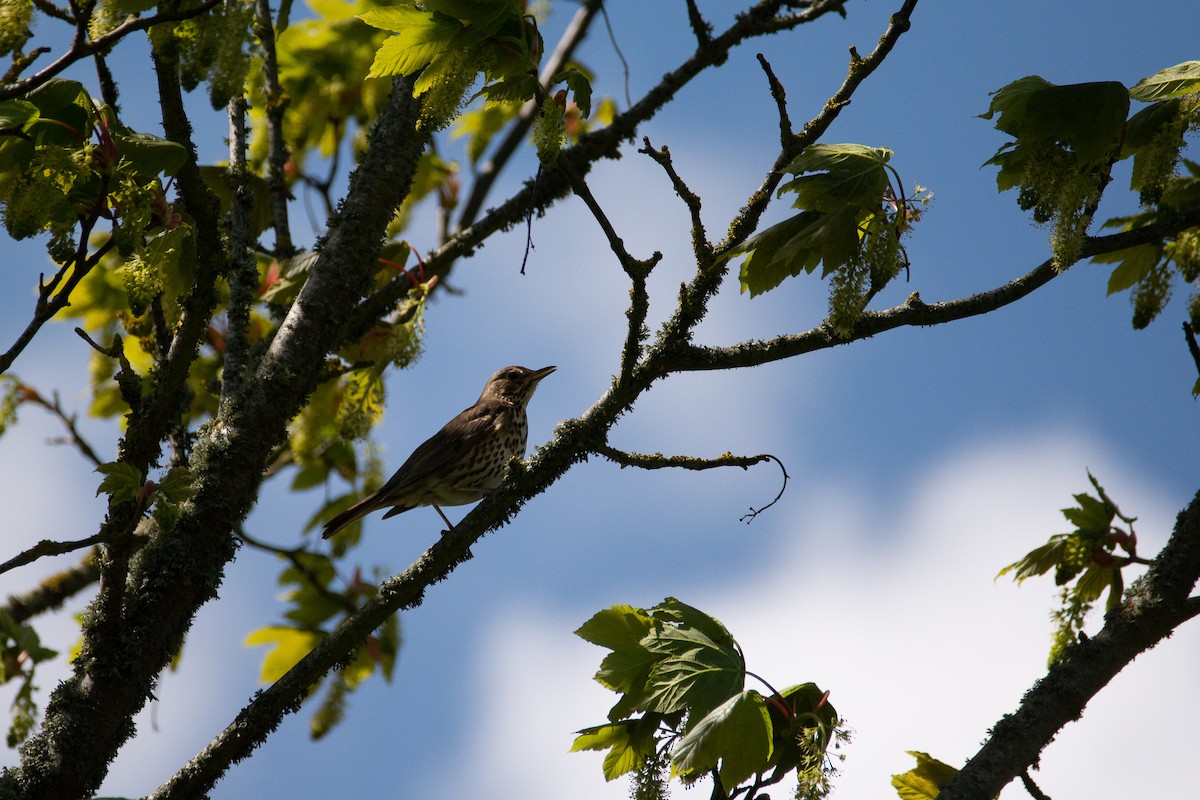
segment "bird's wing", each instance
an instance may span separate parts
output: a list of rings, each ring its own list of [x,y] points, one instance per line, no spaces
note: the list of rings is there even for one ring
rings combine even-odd
[[[457,461],[463,452],[473,447],[482,438],[488,435],[495,425],[495,413],[473,407],[463,411],[443,427],[439,432],[416,448],[391,478],[375,494],[382,497],[424,478]]]

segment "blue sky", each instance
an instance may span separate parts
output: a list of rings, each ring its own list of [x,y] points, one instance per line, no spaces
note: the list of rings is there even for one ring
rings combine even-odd
[[[1013,308],[938,328],[907,330],[754,370],[677,376],[655,386],[617,426],[610,442],[630,450],[701,455],[770,452],[784,460],[792,479],[781,502],[747,527],[738,517],[776,495],[778,470],[637,473],[592,458],[527,506],[509,527],[479,543],[471,560],[401,620],[406,640],[392,686],[375,681],[353,696],[347,721],[322,744],[307,741],[307,712],[289,718],[271,742],[217,785],[213,797],[330,795],[624,798],[625,783],[603,784],[599,754],[567,754],[574,730],[602,721],[613,698],[590,679],[603,653],[570,634],[595,611],[616,603],[648,606],[671,594],[722,619],[743,644],[752,669],[779,685],[816,680],[856,731],[836,797],[889,797],[888,775],[909,769],[911,748],[959,765],[1043,669],[1055,590],[1048,583],[993,583],[995,572],[1066,526],[1058,511],[1096,474],[1137,525],[1144,555],[1157,551],[1200,474],[1195,376],[1180,330],[1186,297],[1178,297],[1150,330],[1134,332],[1126,296],[1105,298],[1106,268],[1082,263]],[[1190,2],[1018,2],[990,4],[926,0],[893,55],[859,92],[824,140],[891,147],[900,174],[935,191],[934,205],[908,242],[912,279],[887,289],[877,303],[891,306],[915,290],[927,301],[951,299],[1002,284],[1047,258],[1046,238],[982,165],[1005,140],[983,119],[989,92],[1030,73],[1057,83],[1115,79],[1129,85],[1159,69],[1196,57],[1198,13]],[[462,296],[442,296],[428,309],[426,357],[389,381],[391,407],[380,435],[389,469],[478,393],[488,374],[507,363],[560,367],[539,389],[531,410],[531,446],[592,404],[617,369],[628,286],[594,222],[579,203],[567,200],[533,223],[534,253],[520,276],[524,231],[495,239],[454,271]],[[850,1],[847,21],[834,16],[785,38],[755,42],[679,95],[678,103],[643,129],[655,146],[669,146],[680,174],[701,197],[710,234],[717,238],[775,156],[775,111],[753,54],[763,51],[785,85],[796,124],[814,114],[844,76],[848,45],[867,53],[898,3]],[[1174,795],[1200,778],[1189,749],[1200,633],[1186,629],[1127,669],[1044,754],[1039,781],[1049,795]],[[163,677],[156,703],[139,717],[139,736],[120,756],[102,793],[131,796],[150,792],[224,727],[255,689],[261,651],[240,644],[248,630],[279,619],[274,559],[245,549],[228,571],[220,600],[201,611],[178,670]],[[12,554],[41,538],[72,539],[92,534],[102,513],[95,474],[68,449],[43,444],[61,431],[29,407],[0,444],[7,474],[0,497],[10,516],[6,550]],[[687,217],[660,169],[628,146],[621,160],[599,165],[588,182],[633,254],[665,253],[651,281],[653,323],[670,313],[677,285],[690,276]],[[811,328],[825,312],[826,286],[805,277],[755,300],[726,285],[696,339],[718,345]],[[678,61],[691,41],[681,3],[613,2],[610,12],[635,99]],[[66,324],[50,326],[13,369],[41,390],[59,389],[66,404],[84,406],[86,348]],[[399,572],[432,541],[441,520],[427,509],[368,523],[360,561]],[[9,343],[29,317],[41,249],[4,243],[2,339]],[[288,546],[321,501],[319,494],[292,496],[280,486],[268,489],[247,524],[254,536]],[[600,25],[579,56],[600,74],[596,92],[624,102],[618,61]],[[3,576],[0,591],[14,593],[68,562],[66,557]],[[1099,217],[1133,211],[1125,173],[1117,175]],[[134,80],[148,71],[142,47],[132,46],[114,56],[114,67]],[[43,626],[48,644],[66,649],[77,636],[67,613]],[[132,124],[155,131],[154,108],[125,91]],[[198,120],[214,159],[223,157],[222,122]],[[89,420],[85,429],[103,454],[112,451],[113,427]],[[495,201],[530,174],[526,160],[508,173]],[[720,30],[733,4],[702,3]],[[547,22],[548,42],[574,9],[566,5]],[[1097,769],[1095,759],[1119,756],[1123,769]]]

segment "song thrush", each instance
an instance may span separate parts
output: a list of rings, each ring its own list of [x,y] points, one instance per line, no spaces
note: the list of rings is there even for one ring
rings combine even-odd
[[[461,412],[433,436],[418,447],[383,486],[325,524],[323,537],[328,538],[348,524],[375,510],[391,507],[384,519],[423,505],[432,505],[449,527],[454,527],[440,508],[477,502],[500,485],[506,465],[513,456],[523,457],[526,450],[528,427],[526,409],[539,381],[555,370],[555,365],[533,370],[519,366],[508,366],[492,375],[476,403]]]

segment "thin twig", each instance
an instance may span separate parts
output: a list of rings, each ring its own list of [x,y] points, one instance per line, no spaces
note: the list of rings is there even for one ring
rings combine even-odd
[[[147,18],[131,17],[108,33],[94,39],[76,36],[67,52],[41,71],[29,77],[0,85],[0,100],[22,97],[60,73],[78,61],[98,53],[106,52],[122,39],[132,33],[145,30],[159,24],[187,20],[205,14],[225,0],[208,0],[201,5],[191,9],[167,11]]]
[[[1051,798],[1042,791],[1033,780],[1029,773],[1028,768],[1022,772],[1020,776],[1022,783],[1031,796],[1036,800],[1051,800]]]
[[[698,47],[705,47],[711,44],[713,30],[712,25],[705,20],[694,0],[688,0],[686,2],[690,26],[696,38]]]
[[[593,449],[594,452],[611,460],[623,467],[635,467],[641,469],[679,468],[697,471],[725,467],[739,467],[745,470],[754,465],[768,461],[773,461],[779,465],[783,475],[783,481],[780,491],[771,502],[757,509],[751,508],[749,513],[738,519],[748,523],[764,511],[777,503],[785,491],[789,476],[781,460],[776,456],[769,454],[760,454],[752,456],[736,456],[728,452],[716,458],[703,458],[683,455],[665,456],[660,453],[650,454],[631,453],[614,448],[608,445],[602,445]]]
[[[1183,326],[1186,341],[1188,348],[1198,372],[1200,372],[1200,345],[1197,341],[1196,334],[1190,321],[1184,321]]]
[[[227,110],[229,122],[229,165],[225,177],[233,199],[229,208],[229,267],[227,276],[231,292],[227,309],[228,331],[225,340],[221,403],[226,411],[239,393],[248,365],[250,309],[255,299],[258,281],[252,247],[255,238],[250,226],[253,197],[248,185],[246,112],[247,104],[244,96],[238,95],[229,101]]]
[[[0,373],[5,372],[32,340],[43,325],[69,304],[71,293],[79,283],[102,258],[110,251],[116,242],[111,236],[91,255],[87,254],[88,240],[98,217],[93,216],[81,221],[79,240],[75,255],[71,262],[61,267],[49,283],[43,283],[39,288],[39,293],[32,319],[11,347],[0,358]]]
[[[58,573],[45,577],[34,589],[19,595],[10,595],[0,612],[7,615],[18,625],[42,613],[60,608],[69,599],[87,587],[95,584],[100,576],[97,561],[100,550],[96,548],[87,554],[75,565]]]
[[[774,73],[772,67],[763,55],[759,53],[757,58],[763,70],[767,77],[772,97],[775,102],[779,119],[781,148],[786,149],[794,136],[792,124],[788,114],[785,89]]]
[[[691,229],[693,249],[697,262],[702,268],[711,264],[714,253],[713,248],[708,240],[701,216],[702,203],[700,199],[680,177],[675,169],[668,148],[665,146],[660,149],[653,148],[648,137],[643,137],[643,146],[638,152],[647,155],[663,169],[670,179],[677,195],[683,200],[691,215]]]
[[[105,463],[80,433],[76,425],[77,415],[73,414],[68,415],[62,407],[57,390],[53,394],[52,400],[47,400],[31,387],[27,387],[21,401],[32,403],[45,409],[56,416],[62,423],[67,430],[71,442],[81,453],[84,457],[97,466]]]
[[[474,222],[499,175],[523,141],[532,125],[537,105],[531,100],[522,107],[515,122],[491,156],[479,169],[475,182],[459,216],[457,228],[462,230],[470,227]],[[552,77],[562,70],[586,35],[597,12],[603,9],[603,0],[586,0],[580,7],[566,29],[554,50],[547,59],[539,76],[539,82],[543,88],[547,88]]]
[[[43,557],[63,554],[105,542],[110,534],[107,530],[81,540],[65,541],[42,540],[7,561],[0,563],[0,574],[28,564]]]

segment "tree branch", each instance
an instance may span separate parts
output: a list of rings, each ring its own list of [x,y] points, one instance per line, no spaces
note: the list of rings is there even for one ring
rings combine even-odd
[[[670,354],[667,364],[672,371],[691,371],[755,366],[867,338],[899,327],[936,325],[990,312],[1023,298],[1061,274],[1051,259],[1047,259],[1028,273],[1000,287],[956,300],[930,304],[924,302],[914,293],[902,304],[885,310],[864,312],[849,338],[843,339],[824,326],[801,333],[783,335],[767,341],[748,341],[725,347],[686,346]],[[1200,208],[1144,227],[1105,236],[1087,237],[1081,249],[1079,260],[1159,240],[1200,224]]]
[[[156,25],[190,19],[205,14],[225,0],[208,0],[202,5],[192,9],[167,11],[147,18],[132,17],[102,36],[89,40],[84,36],[76,35],[69,49],[55,61],[39,72],[27,78],[0,83],[0,100],[19,98],[61,73],[73,64],[94,54],[106,52],[131,33],[146,30]],[[86,33],[87,20],[83,20],[83,28]]]
[[[371,284],[372,266],[387,224],[409,189],[428,134],[417,131],[420,104],[411,97],[411,81],[397,80],[380,114],[342,206],[320,248],[309,277],[238,400],[206,427],[192,452],[191,467],[197,477],[194,498],[184,506],[172,531],[152,524],[149,539],[133,562],[119,616],[108,616],[89,624],[74,674],[53,691],[42,728],[22,749],[22,767],[0,776],[0,793],[18,784],[26,798],[85,797],[100,785],[116,751],[133,733],[132,719],[150,697],[157,676],[178,650],[198,608],[215,597],[225,566],[236,553],[235,529],[255,501],[270,453],[285,439],[287,422],[297,413],[320,378],[328,344],[339,340],[345,314]],[[103,585],[98,608],[106,609]]]
[[[660,453],[650,454],[641,454],[622,451],[604,444],[594,451],[623,467],[634,467],[642,469],[682,468],[697,471],[731,466],[740,467],[745,470],[754,465],[767,461],[774,461],[780,468],[783,475],[783,482],[780,490],[772,501],[757,509],[753,508],[739,520],[749,523],[761,513],[778,502],[784,493],[789,477],[781,460],[776,456],[769,454],[760,454],[753,456],[736,456],[728,452],[718,457],[708,459],[689,456],[664,456]]]
[[[576,145],[563,151],[576,175],[586,176],[595,163],[603,159],[619,157],[620,145],[635,135],[638,126],[654,116],[683,87],[706,69],[725,63],[731,50],[746,40],[795,28],[818,19],[831,12],[843,13],[839,2],[816,2],[800,13],[777,17],[779,8],[789,5],[783,0],[761,0],[742,15],[707,47],[700,48],[623,113],[618,115],[608,127],[583,134]],[[543,171],[540,180],[527,182],[523,189],[473,223],[454,234],[426,258],[426,274],[447,276],[457,260],[468,255],[493,234],[522,223],[529,215],[545,209],[570,192],[570,183],[563,171]],[[401,286],[388,286],[371,295],[355,313],[356,320],[349,329],[360,330],[372,320],[381,317],[402,298],[406,290]]]
[[[677,195],[682,199],[689,211],[691,219],[691,231],[694,256],[698,264],[712,263],[713,249],[709,242],[701,216],[702,205],[701,200],[680,177],[675,169],[668,148],[665,146],[657,150],[652,147],[648,137],[643,137],[643,147],[637,151],[646,155],[656,162],[668,176]]]
[[[536,113],[536,103],[530,100],[522,107],[516,120],[503,140],[477,173],[475,181],[457,222],[457,228],[461,230],[473,225],[497,178],[528,134]],[[603,0],[585,0],[578,10],[543,67],[539,76],[539,81],[543,88],[547,88],[554,75],[561,71],[585,37],[596,14],[603,7]]]
[[[1000,720],[983,746],[953,778],[940,787],[939,800],[988,800],[1036,761],[1043,748],[1070,722],[1079,718],[1088,702],[1136,657],[1158,643],[1195,614],[1188,596],[1200,578],[1200,493],[1177,516],[1173,533],[1147,573],[1132,583],[1119,605],[1106,615],[1104,627],[1095,635],[1072,646],[1025,695],[1016,711]]]
[[[46,578],[34,589],[22,595],[10,595],[1,610],[6,613],[18,624],[46,611],[58,609],[69,599],[85,588],[96,583],[99,577],[98,558],[98,549],[93,549],[75,566]]]
[[[286,164],[290,156],[284,133],[284,115],[289,101],[279,81],[275,31],[272,19],[269,0],[255,0],[255,13],[254,32],[260,43],[263,55],[263,73],[266,107],[268,150],[266,178],[271,198],[272,219],[275,236],[274,257],[281,262],[293,256],[296,250],[291,237],[288,203],[291,198],[284,173]]]
[[[231,197],[229,212],[229,268],[226,275],[229,286],[229,301],[227,307],[228,332],[225,340],[221,395],[221,404],[226,404],[239,394],[249,363],[249,329],[252,305],[256,298],[258,275],[253,252],[254,236],[249,223],[255,200],[248,185],[246,111],[247,103],[243,95],[238,95],[230,100],[227,107],[229,126],[229,164],[226,171],[226,181]]]
[[[1197,341],[1196,334],[1189,320],[1183,323],[1185,339],[1189,352],[1192,357],[1198,373],[1200,373],[1200,345]]]
[[[75,254],[70,263],[63,265],[49,282],[40,284],[33,318],[10,348],[0,358],[0,373],[5,372],[28,345],[43,325],[69,304],[70,295],[78,284],[115,244],[111,236],[92,254],[88,255],[88,239],[99,217],[92,216],[81,221],[80,226],[79,242]]]
[[[107,538],[107,534],[103,532],[84,539],[60,542],[46,539],[41,541],[5,562],[0,563],[0,574],[28,564],[42,557],[63,554],[104,542]]]

